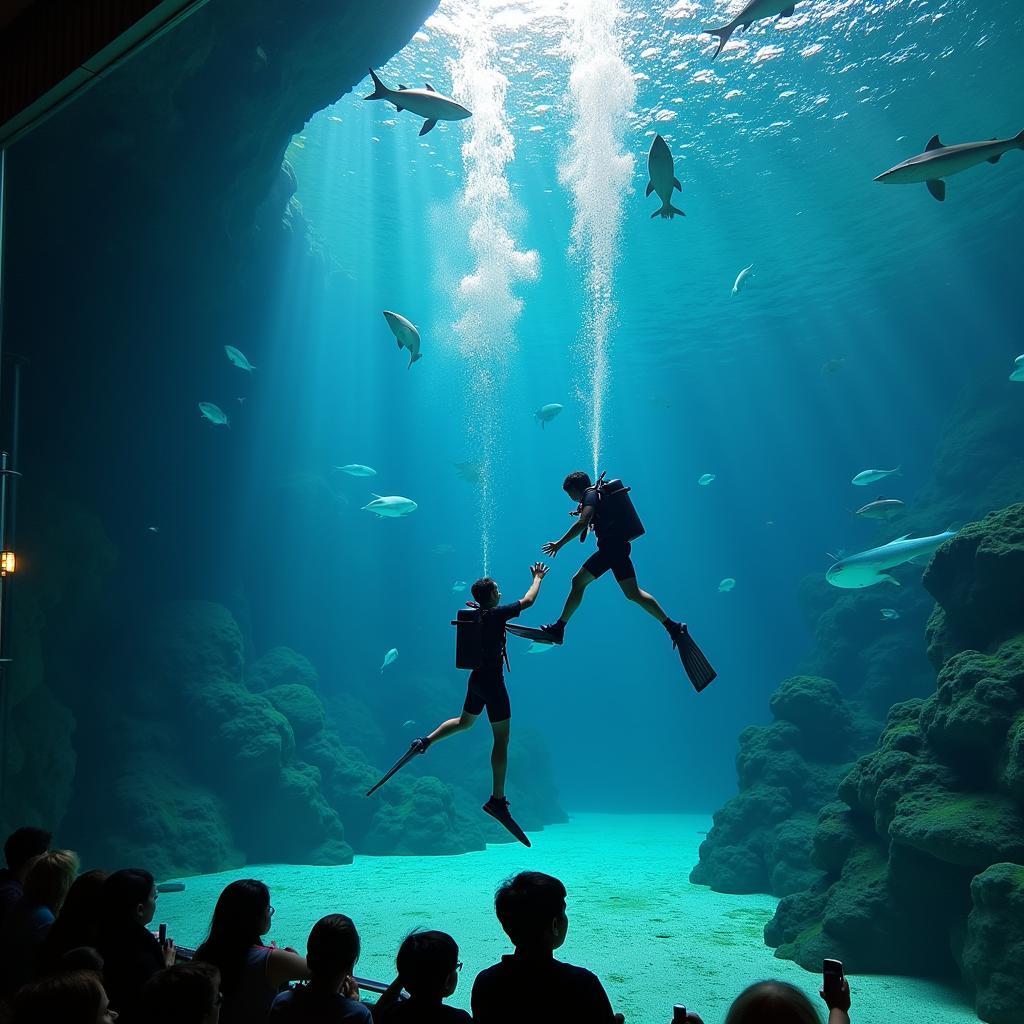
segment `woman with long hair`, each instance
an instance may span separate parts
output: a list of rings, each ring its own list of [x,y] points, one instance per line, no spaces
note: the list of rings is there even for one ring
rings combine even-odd
[[[45,938],[37,956],[36,966],[39,973],[50,973],[57,969],[62,957],[71,950],[81,947],[97,947],[104,881],[108,876],[107,871],[96,869],[81,873],[72,883],[58,915]]]
[[[255,879],[241,879],[231,883],[222,891],[215,908],[208,936],[196,951],[196,959],[213,964],[220,972],[224,1000],[221,1010],[221,1024],[247,1024],[252,1021],[265,1020],[276,995],[289,981],[309,979],[310,974],[304,958],[291,949],[264,945],[262,938],[270,929],[273,912],[269,891],[265,884]]]
[[[59,1022],[63,1024],[113,1024],[119,1015],[111,1009],[99,975],[90,971],[74,971],[43,978],[20,989],[13,1000],[11,1024],[40,1024],[44,1022]]]

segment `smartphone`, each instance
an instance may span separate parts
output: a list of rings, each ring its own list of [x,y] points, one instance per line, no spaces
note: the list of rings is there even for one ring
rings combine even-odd
[[[843,965],[841,961],[832,959],[823,959],[823,989],[826,999],[836,998],[841,994],[844,980]]]
[[[166,949],[167,945],[167,928],[166,923],[159,924],[158,939],[161,949]]]
[[[675,1004],[673,1008],[673,1024],[686,1024],[687,1016],[687,1011],[684,1005]]]

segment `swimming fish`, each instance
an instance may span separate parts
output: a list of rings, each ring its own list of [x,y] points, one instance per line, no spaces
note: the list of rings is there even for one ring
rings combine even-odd
[[[341,472],[354,477],[372,477],[377,475],[377,471],[370,466],[359,464],[346,464],[346,465],[333,467],[336,471]]]
[[[873,501],[856,510],[853,514],[865,518],[887,520],[904,509],[905,503],[898,499],[891,499],[880,495]]]
[[[833,375],[839,372],[846,362],[846,358],[840,357],[829,360],[822,364],[820,372],[824,375]]]
[[[897,620],[900,618],[900,614],[896,609],[890,608],[881,608],[881,615],[884,620]]]
[[[1015,359],[1015,368],[1008,379],[1011,381],[1024,382],[1024,353]]]
[[[557,403],[551,403],[543,406],[535,412],[535,418],[543,430],[545,424],[551,421],[563,411],[564,406]]]
[[[386,667],[394,663],[398,656],[398,650],[393,648],[386,652],[380,671],[382,674]]]
[[[892,184],[925,183],[931,195],[940,202],[945,200],[946,186],[942,179],[967,170],[983,162],[997,163],[1003,154],[1013,149],[1024,149],[1024,130],[1016,136],[1005,140],[994,139],[987,141],[945,146],[936,134],[928,143],[924,152],[889,169],[875,178],[876,182]]]
[[[674,188],[681,191],[681,186],[674,174],[674,161],[670,149],[660,134],[656,134],[650,148],[648,157],[649,181],[645,196],[649,196],[652,192],[656,192],[663,205],[651,215],[651,220],[659,215],[664,219],[673,219],[675,215],[685,216],[684,212],[671,205],[672,192]]]
[[[224,350],[230,362],[234,365],[248,372],[252,372],[255,368],[241,351],[235,347],[230,345],[225,345]]]
[[[858,486],[866,486],[892,475],[902,475],[901,467],[897,466],[894,470],[881,470],[873,469],[860,472],[852,479],[851,483]]]
[[[861,589],[885,581],[900,585],[898,581],[888,570],[910,561],[928,558],[946,541],[955,536],[957,531],[950,530],[941,534],[928,537],[913,538],[908,535],[899,538],[885,545],[858,553],[838,561],[826,573],[826,580],[834,586],[846,589]]]
[[[468,483],[476,484],[481,482],[483,469],[482,464],[478,462],[471,462],[465,462],[453,463],[456,473],[460,478]]]
[[[555,645],[546,643],[540,643],[536,641],[531,641],[530,645],[526,648],[525,653],[528,654],[543,654],[553,649]]]
[[[147,531],[151,533],[156,534],[160,532],[159,526],[152,525],[147,527]]]
[[[463,593],[467,588],[467,584],[465,581],[457,580],[453,583],[452,590],[453,593]]]
[[[737,581],[733,578],[724,578],[719,584],[718,588],[719,592],[724,593],[732,591]]]
[[[732,35],[737,29],[749,27],[753,22],[778,16],[786,18],[793,16],[797,0],[749,0],[742,10],[726,25],[717,29],[705,29],[704,33],[719,36],[718,47],[712,59],[716,58],[720,54]]]
[[[198,405],[202,416],[216,425],[225,425],[230,427],[228,418],[221,408],[214,403],[206,402],[199,402]]]
[[[455,121],[471,117],[471,111],[455,101],[437,92],[430,83],[425,83],[425,89],[408,89],[400,84],[398,90],[391,90],[382,83],[371,68],[369,72],[374,85],[374,92],[364,97],[364,100],[384,100],[393,104],[398,112],[406,109],[426,119],[418,135],[423,136],[434,128],[438,120]]]
[[[734,283],[731,293],[733,297],[737,296],[742,290],[748,277],[752,275],[753,263],[740,271]]]
[[[374,494],[373,499],[367,506],[363,506],[361,510],[369,510],[381,518],[397,518],[407,516],[416,510],[418,506],[416,502],[401,496],[381,496]]]
[[[416,724],[415,720],[409,720],[405,721],[402,725],[402,729],[410,727]]]
[[[709,486],[716,478],[716,474],[704,473],[698,480],[698,484],[701,486]]]
[[[418,330],[410,321],[400,314],[385,310],[383,314],[389,326],[397,341],[399,349],[406,348],[410,353],[410,361],[407,368],[409,368],[422,357],[420,350],[420,338]]]

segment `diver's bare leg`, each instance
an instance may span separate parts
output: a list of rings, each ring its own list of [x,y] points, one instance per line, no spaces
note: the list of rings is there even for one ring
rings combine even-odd
[[[567,624],[582,602],[585,589],[596,579],[586,568],[580,568],[572,579],[571,589],[559,618],[561,622]]]
[[[619,580],[619,586],[627,599],[637,604],[660,622],[664,623],[669,618],[655,598],[650,594],[640,589],[635,576],[634,578]]]
[[[447,720],[439,725],[428,737],[431,744],[454,734],[471,729],[478,717],[463,710],[459,718],[454,718]]]
[[[492,796],[500,800],[504,798],[504,787],[507,769],[507,757],[510,733],[510,718],[500,722],[492,722],[493,738],[493,744],[491,756],[493,783]]]

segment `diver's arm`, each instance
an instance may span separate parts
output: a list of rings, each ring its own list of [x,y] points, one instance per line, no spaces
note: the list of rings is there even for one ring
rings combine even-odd
[[[574,525],[557,541],[549,542],[543,546],[543,551],[551,557],[555,556],[559,550],[572,540],[579,536],[590,524],[594,514],[593,507],[588,506],[583,509]]]
[[[549,568],[543,564],[539,562],[530,567],[533,574],[533,579],[531,584],[525,595],[520,600],[521,610],[525,610],[533,605],[539,592],[541,583]]]

